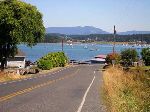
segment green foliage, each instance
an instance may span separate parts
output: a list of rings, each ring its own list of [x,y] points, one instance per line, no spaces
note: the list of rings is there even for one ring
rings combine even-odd
[[[0,51],[1,53],[0,58],[0,62],[2,62],[3,63],[8,57],[13,56],[16,54],[17,48],[17,44],[24,43],[25,43],[30,46],[34,45],[38,42],[43,39],[44,35],[45,29],[43,25],[42,16],[40,12],[38,11],[36,7],[26,3],[19,0],[3,0],[5,1],[0,1]]]
[[[112,60],[115,60],[115,64],[119,64],[121,56],[120,58],[120,55],[117,53],[110,53],[112,54],[108,54],[106,57],[106,61],[108,64],[112,64]]]
[[[65,52],[53,52],[55,53],[50,53],[43,57],[37,61],[38,67],[43,70],[48,70],[55,67],[63,67],[67,64],[68,60],[67,56],[63,53]]]
[[[65,42],[66,40],[67,39],[62,37],[66,37],[66,36],[62,34],[52,33],[50,34],[46,34],[44,40],[43,39],[42,43],[58,43],[62,42],[62,38]]]
[[[146,66],[150,66],[150,48],[143,48],[141,53],[142,57],[142,58],[144,61]]]
[[[132,64],[132,62],[134,62],[138,60],[138,54],[136,50],[134,49],[129,49],[131,48],[127,49],[126,49],[121,52],[121,59],[123,66],[131,66]]]
[[[48,60],[39,60],[38,63],[38,67],[43,70],[48,70],[52,68],[53,68],[52,62]]]

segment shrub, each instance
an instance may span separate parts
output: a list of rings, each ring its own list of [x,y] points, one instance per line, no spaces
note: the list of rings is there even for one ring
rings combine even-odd
[[[112,64],[112,60],[115,60],[115,64],[118,64],[120,61],[120,55],[117,53],[110,53],[112,54],[108,54],[106,57],[106,61],[108,64]]]
[[[146,66],[150,66],[150,48],[143,48],[141,53],[142,57],[142,59],[143,59]]]
[[[53,68],[52,62],[49,60],[44,60],[42,59],[38,61],[38,67],[43,70],[48,70],[52,68]]]
[[[54,67],[63,67],[67,64],[68,60],[68,59],[64,52],[53,52],[55,53],[50,53],[38,60],[37,63],[39,68],[44,70],[48,70]]]
[[[127,49],[126,49],[121,52],[121,60],[123,65],[127,67],[132,65],[132,62],[134,62],[138,60],[138,54],[136,50],[134,49],[129,49],[131,48]]]

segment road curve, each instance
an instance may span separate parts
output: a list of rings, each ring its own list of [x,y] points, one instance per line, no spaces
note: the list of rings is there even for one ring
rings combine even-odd
[[[69,67],[56,72],[45,75],[38,76],[28,79],[26,79],[4,83],[0,83],[0,112],[105,112],[105,108],[102,104],[102,102],[100,96],[100,86],[102,83],[102,77],[101,72],[97,70],[100,68],[100,65],[76,65],[78,66]]]

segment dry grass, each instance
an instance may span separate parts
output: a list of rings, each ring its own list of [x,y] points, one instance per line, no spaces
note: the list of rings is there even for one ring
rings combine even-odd
[[[33,77],[37,75],[37,74],[33,74],[23,75],[19,75],[13,72],[1,72],[0,70],[0,82],[10,81],[13,80],[17,80],[27,78]],[[38,74],[42,75],[43,75],[57,71],[63,67],[58,67],[48,70],[44,70],[40,71],[40,73]],[[73,66],[71,65],[66,65],[66,67]]]
[[[142,70],[138,68],[138,69],[126,72],[121,69],[122,68],[117,67],[115,68],[111,67],[105,71],[103,76],[104,82],[104,92],[103,96],[106,106],[109,106],[108,111],[113,112],[149,112],[150,110],[150,79],[149,81],[150,74],[145,72]]]
[[[10,73],[6,72],[0,72],[0,82],[3,82],[12,80],[16,80],[21,79],[26,77],[24,76],[23,76],[16,74],[13,72],[8,72]]]

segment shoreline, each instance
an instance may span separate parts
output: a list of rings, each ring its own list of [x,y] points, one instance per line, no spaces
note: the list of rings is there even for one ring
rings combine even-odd
[[[72,44],[106,44],[111,45],[109,44],[114,44],[114,42],[112,41],[108,42],[104,41],[96,41],[94,42],[72,42]],[[115,42],[116,45],[120,45],[121,43],[121,45],[125,44],[132,45],[136,44],[136,42]],[[43,43],[36,43],[39,44],[63,44],[61,42],[53,43],[45,43],[41,42]],[[69,44],[66,42],[64,42],[64,44]],[[139,44],[139,43],[136,45],[143,45],[143,44]],[[145,45],[150,45],[150,44],[144,44]]]

